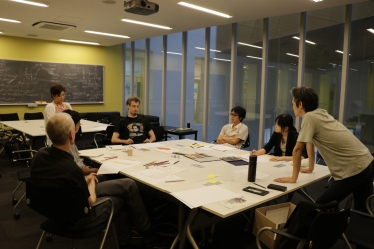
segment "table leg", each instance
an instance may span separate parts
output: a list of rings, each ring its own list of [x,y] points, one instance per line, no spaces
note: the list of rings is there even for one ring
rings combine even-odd
[[[198,212],[198,208],[195,208],[191,210],[184,226],[184,231],[181,238],[180,237],[180,242],[179,249],[183,249],[184,247],[186,237],[186,235],[191,244],[194,249],[198,249],[198,247],[192,235],[190,230],[190,226],[192,223]]]
[[[305,198],[309,200],[314,203],[315,202],[313,198],[308,194],[307,193],[305,190],[305,188],[300,188],[302,189],[298,189],[297,192]]]
[[[179,201],[178,210],[178,233],[173,242],[170,248],[171,249],[175,248],[176,245],[180,239],[183,232],[184,223],[183,225],[184,219],[184,204],[180,202]]]
[[[195,136],[195,140],[197,140],[197,132],[196,130]]]

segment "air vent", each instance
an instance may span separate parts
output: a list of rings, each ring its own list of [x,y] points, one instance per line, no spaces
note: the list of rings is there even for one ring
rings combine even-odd
[[[59,31],[63,31],[71,29],[76,28],[76,26],[68,24],[60,23],[51,22],[43,21],[39,21],[41,22],[37,22],[31,25],[34,27],[36,27],[46,29]]]

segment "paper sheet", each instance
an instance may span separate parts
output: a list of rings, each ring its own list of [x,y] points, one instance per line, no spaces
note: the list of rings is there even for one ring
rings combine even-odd
[[[115,158],[117,159],[105,160],[103,163],[100,167],[97,173],[98,174],[116,174],[120,171],[127,168],[140,164],[142,162],[137,161],[127,160],[119,158]]]
[[[133,172],[133,175],[142,180],[151,182],[156,183],[163,183],[166,181],[182,180],[180,179],[183,179],[179,177],[168,172],[164,171],[160,169],[154,168],[148,168],[150,169],[140,170],[142,171]]]
[[[171,166],[161,167],[160,168],[161,170],[166,171],[172,173],[178,173],[183,172],[188,170],[186,169],[175,166],[169,165]]]
[[[118,150],[126,150],[127,147],[126,147],[122,145],[109,145],[111,146],[106,146],[107,149],[111,151]]]
[[[196,208],[208,204],[240,196],[238,194],[225,189],[219,186],[215,185],[210,185],[212,186],[208,186],[200,188],[184,191],[174,192],[170,194],[175,197],[184,203],[191,208]]]
[[[96,127],[92,127],[88,130],[101,131],[106,131],[107,127],[105,126],[94,126]]]
[[[270,175],[257,171],[256,172],[256,179],[260,180],[261,179],[268,177]],[[237,174],[246,175],[248,174],[248,168],[246,167],[245,169],[241,169],[234,172],[233,173],[233,174]]]
[[[237,148],[229,146],[218,145],[214,145],[210,147],[211,149],[220,151],[224,152],[225,151],[234,150]]]

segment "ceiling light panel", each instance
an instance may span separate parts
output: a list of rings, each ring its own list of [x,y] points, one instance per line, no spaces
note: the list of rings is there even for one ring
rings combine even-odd
[[[239,42],[237,43],[240,45],[248,46],[260,49],[262,49],[262,47],[250,44]]]
[[[245,57],[257,59],[263,60],[261,59],[263,58],[251,56],[247,56]]]
[[[300,56],[293,54],[289,53],[285,53],[290,56],[298,57]]]
[[[136,24],[146,26],[157,28],[170,30],[173,28],[169,27],[155,24],[150,23],[142,22],[134,20],[128,19],[123,19],[120,21]]]
[[[94,31],[86,30],[85,32],[87,33],[101,35],[114,37],[125,38],[131,38],[128,36],[121,35],[108,33]]]
[[[305,40],[305,42],[313,45],[316,45],[316,43],[311,41]],[[295,36],[291,37],[298,40],[300,40],[300,38]]]
[[[218,50],[210,49],[211,52],[220,52],[222,51]],[[205,48],[199,47],[194,47],[197,49],[201,50],[205,50]]]
[[[374,34],[374,29],[371,28],[369,29],[366,30]]]
[[[233,17],[227,14],[216,11],[210,9],[195,5],[187,3],[188,2],[178,2],[178,4],[186,7],[194,9],[211,14],[219,16],[226,18],[231,18]]]
[[[15,23],[22,23],[20,21],[16,20],[8,19],[4,18],[0,18],[0,21],[10,22]]]
[[[19,3],[31,5],[41,7],[49,7],[49,3],[48,2],[36,1],[20,0],[9,0],[13,2],[17,2]]]
[[[212,58],[215,60],[226,61],[230,62],[232,60],[218,58]]]
[[[59,39],[59,41],[67,42],[72,43],[86,44],[89,45],[100,45],[100,43],[94,42],[79,41],[77,40],[63,39]]]

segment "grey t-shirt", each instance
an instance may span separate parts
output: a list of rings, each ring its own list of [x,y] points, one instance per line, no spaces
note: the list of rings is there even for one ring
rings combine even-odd
[[[342,124],[336,120],[324,110],[319,108],[317,109],[306,113],[303,118],[300,132],[298,138],[298,142],[308,143],[312,142],[317,148],[327,165],[331,173],[332,177],[336,180],[341,180],[355,175],[366,169],[373,160],[373,157],[367,147],[363,144]]]

